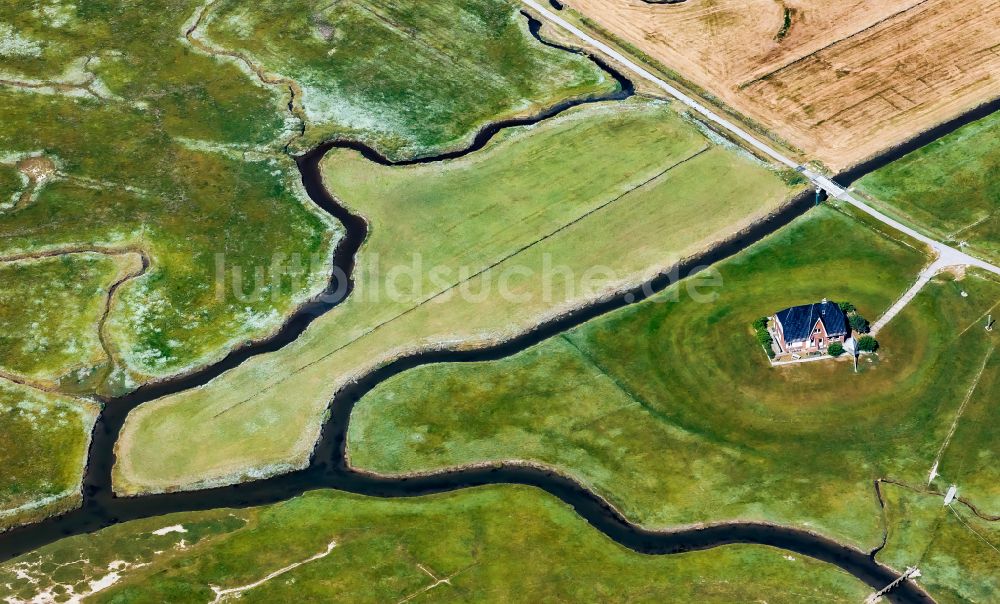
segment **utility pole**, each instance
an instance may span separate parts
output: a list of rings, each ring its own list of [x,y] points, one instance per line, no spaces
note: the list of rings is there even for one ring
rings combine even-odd
[[[991,332],[993,329],[993,324],[992,317],[991,313],[988,317],[985,328],[987,332]]]

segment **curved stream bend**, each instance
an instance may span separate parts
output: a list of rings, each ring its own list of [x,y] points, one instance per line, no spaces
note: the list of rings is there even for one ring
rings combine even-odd
[[[253,356],[276,350],[296,339],[314,319],[342,301],[351,291],[355,255],[368,234],[366,222],[336,202],[323,185],[319,161],[332,148],[349,148],[382,165],[404,165],[453,159],[480,149],[501,129],[537,123],[581,104],[626,98],[634,93],[632,82],[596,57],[587,54],[618,81],[620,90],[606,96],[562,102],[532,117],[492,123],[480,129],[466,149],[394,163],[367,145],[351,141],[329,141],[296,159],[307,192],[314,202],[345,225],[346,233],[334,250],[334,273],[325,294],[300,309],[273,338],[232,352],[218,363],[190,375],[145,386],[128,395],[109,400],[95,427],[84,484],[84,502],[78,510],[0,534],[0,561],[5,561],[71,535],[89,533],[116,523],[179,512],[261,505],[283,501],[313,489],[328,488],[377,497],[412,497],[492,484],[519,484],[535,486],[564,501],[593,526],[623,546],[646,554],[671,554],[737,543],[769,545],[834,564],[877,590],[897,578],[899,574],[874,560],[874,553],[866,553],[808,531],[762,523],[733,522],[661,532],[647,530],[628,521],[605,500],[568,477],[534,467],[505,464],[490,467],[450,470],[419,477],[395,478],[373,476],[350,468],[345,457],[346,436],[352,409],[361,397],[387,378],[420,365],[444,362],[469,362],[501,359],[600,315],[642,300],[674,283],[676,275],[688,275],[739,252],[805,213],[812,205],[812,193],[805,194],[771,216],[699,256],[611,299],[601,300],[543,324],[503,344],[472,351],[428,351],[400,358],[337,392],[310,465],[304,470],[253,482],[198,491],[116,498],[111,489],[114,444],[129,412],[141,403],[202,385]],[[887,596],[893,602],[910,603],[934,601],[914,583],[907,580]],[[556,46],[539,38],[540,23],[526,14],[532,34],[545,44]],[[952,128],[934,130],[940,137],[961,125],[958,120]],[[893,159],[904,154],[897,148],[885,154]],[[861,176],[853,171],[851,181]]]
[[[897,573],[875,561],[873,556],[807,531],[760,523],[728,523],[664,532],[649,531],[631,523],[603,499],[570,478],[538,468],[504,464],[491,467],[453,470],[415,478],[391,478],[374,476],[350,469],[345,456],[346,436],[353,406],[369,391],[393,375],[427,363],[497,360],[515,353],[595,317],[643,299],[671,285],[678,275],[687,275],[730,256],[784,226],[812,207],[812,193],[802,195],[777,213],[709,251],[621,295],[595,303],[541,325],[506,343],[475,351],[430,351],[406,356],[384,366],[336,393],[331,405],[331,413],[308,468],[266,480],[199,491],[162,494],[128,498],[115,498],[111,488],[114,444],[129,412],[147,399],[140,392],[109,403],[96,425],[84,485],[84,500],[81,509],[0,535],[0,560],[7,560],[70,535],[89,533],[120,522],[185,511],[254,506],[283,501],[313,489],[328,488],[377,497],[411,497],[492,484],[519,484],[535,486],[561,499],[596,528],[626,547],[647,554],[671,554],[737,543],[769,545],[835,564],[877,590],[895,579]],[[318,152],[313,159],[299,163],[308,190],[322,189]],[[889,597],[894,602],[926,602],[931,601],[913,582],[906,582]],[[364,231],[349,234],[363,242]]]
[[[214,489],[126,498],[114,498],[110,485],[113,443],[128,413],[129,405],[112,405],[105,410],[94,436],[103,442],[93,448],[85,486],[85,499],[82,509],[26,527],[15,529],[0,539],[0,559],[8,559],[69,535],[91,532],[115,523],[177,512],[230,507],[246,507],[282,501],[316,488],[329,488],[377,497],[410,497],[493,484],[522,484],[538,487],[568,503],[593,526],[626,547],[642,553],[667,554],[711,548],[735,542],[774,546],[834,564],[876,589],[893,581],[897,573],[875,561],[873,556],[807,531],[758,523],[730,523],[665,532],[649,531],[631,523],[601,498],[570,478],[533,467],[499,464],[493,467],[453,470],[415,478],[382,478],[350,469],[345,458],[346,436],[353,407],[364,395],[389,377],[423,364],[441,362],[471,362],[503,358],[594,317],[668,287],[672,281],[668,273],[624,295],[598,303],[542,325],[508,343],[477,351],[434,351],[407,356],[378,369],[356,383],[337,392],[331,405],[331,412],[309,468],[266,480]],[[811,206],[811,194],[802,197],[784,211],[681,268],[679,274],[726,257],[786,224]],[[894,602],[925,602],[932,601],[913,582],[906,582],[889,597]]]

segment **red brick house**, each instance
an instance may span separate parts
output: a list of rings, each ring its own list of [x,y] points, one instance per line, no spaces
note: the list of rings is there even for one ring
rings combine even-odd
[[[775,341],[781,353],[800,354],[805,353],[824,352],[831,342],[844,342],[850,335],[849,323],[845,314],[836,303],[824,299],[818,303],[795,306],[779,311],[771,317]]]

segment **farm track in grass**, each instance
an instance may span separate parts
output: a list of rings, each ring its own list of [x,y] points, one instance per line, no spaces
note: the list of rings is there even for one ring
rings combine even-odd
[[[920,581],[943,604],[957,604],[969,602],[994,602],[1000,586],[996,571],[1000,556],[1000,524],[978,516],[966,503],[956,501],[946,506],[942,504],[944,494],[938,490],[912,486],[892,481],[886,481],[883,488],[887,533],[886,546],[876,555],[879,560],[894,565],[914,565],[919,567],[923,576]]]
[[[146,251],[136,246],[117,247],[113,246],[76,245],[35,252],[27,252],[0,257],[0,266],[10,263],[22,263],[26,261],[52,260],[76,256],[91,256],[96,255],[126,261],[132,261],[133,266],[121,269],[118,276],[108,287],[104,299],[103,307],[96,323],[96,331],[98,340],[105,357],[103,367],[92,368],[99,373],[87,379],[102,382],[115,368],[115,352],[106,332],[106,324],[115,303],[116,292],[127,282],[140,277],[148,271],[151,261]],[[13,368],[0,369],[0,376],[13,382],[48,392],[59,392],[59,385],[50,380],[36,379],[26,375],[22,376]],[[67,309],[60,309],[61,314]]]

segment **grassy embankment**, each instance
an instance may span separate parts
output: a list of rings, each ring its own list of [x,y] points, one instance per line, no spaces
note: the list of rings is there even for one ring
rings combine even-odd
[[[735,519],[756,519],[809,528],[862,547],[874,547],[882,537],[872,480],[885,475],[917,482],[924,480],[955,413],[994,341],[976,322],[1000,298],[1000,286],[974,273],[959,282],[936,278],[880,335],[882,353],[862,361],[860,373],[854,374],[849,359],[771,368],[748,326],[753,319],[787,306],[821,299],[850,300],[867,316],[878,316],[904,291],[927,259],[920,251],[884,236],[868,224],[829,208],[819,208],[770,238],[718,266],[723,283],[716,301],[696,302],[683,287],[670,289],[651,300],[597,319],[510,358],[495,362],[423,366],[392,378],[357,403],[347,443],[352,464],[362,469],[393,474],[509,459],[536,460],[575,477],[609,499],[633,520],[654,527]],[[951,447],[994,448],[984,428],[971,440]],[[996,401],[996,389],[979,396]]]
[[[2,440],[0,453],[0,530],[68,510],[78,505],[80,500],[80,483],[85,465],[85,453],[99,409],[95,403],[42,392],[0,379],[0,433]]]
[[[637,100],[580,108],[536,126],[510,131],[480,152],[450,162],[392,168],[378,166],[345,149],[331,154],[324,165],[326,184],[343,202],[369,219],[372,231],[359,256],[356,291],[347,301],[320,319],[297,341],[279,352],[255,358],[198,390],[147,403],[131,414],[117,447],[116,490],[134,492],[200,486],[280,471],[306,463],[330,398],[343,383],[405,351],[431,347],[475,345],[508,338],[565,309],[637,281],[722,238],[779,206],[794,191],[776,174],[741,154],[713,144],[665,104]],[[391,270],[413,266],[412,277],[393,278]],[[540,276],[545,266],[565,268],[548,270],[549,280]],[[504,282],[511,296],[497,295]]]
[[[122,364],[102,390],[117,393],[150,378],[169,376],[217,359],[234,345],[271,333],[298,303],[315,293],[325,281],[337,226],[304,197],[295,167],[282,148],[301,126],[287,110],[287,86],[262,86],[256,76],[228,57],[218,59],[192,47],[179,34],[199,5],[190,1],[126,6],[104,1],[28,10],[13,5],[0,11],[0,24],[16,33],[17,40],[4,46],[3,79],[15,83],[0,88],[0,188],[5,206],[24,183],[12,170],[24,157],[39,155],[53,162],[57,171],[39,186],[35,200],[0,215],[0,254],[88,242],[116,248],[141,246],[154,260],[150,273],[124,286],[108,327]],[[347,10],[327,41],[310,25],[293,37],[275,26],[300,24],[285,17],[295,11],[308,21],[310,12],[282,2],[280,9],[257,2],[218,24],[258,23],[251,39],[278,68],[304,78],[309,100],[322,103],[323,135],[336,132],[367,139],[401,155],[449,148],[487,120],[523,113],[569,98],[611,90],[616,84],[586,58],[542,46],[528,35],[513,3],[469,2],[462,11],[437,9],[415,2],[394,3],[390,11],[401,20],[375,28],[376,18],[357,6]],[[459,70],[421,40],[387,33],[394,27],[417,27],[461,58]],[[273,260],[299,264],[303,277],[286,270],[277,280],[269,277]],[[217,254],[225,254],[225,296],[217,296]],[[235,293],[235,270],[242,270],[242,289],[262,294],[243,299]],[[368,43],[380,39],[395,50],[390,55]],[[90,387],[65,376],[66,389]],[[288,64],[274,52],[304,59]],[[360,115],[360,107],[377,107],[372,114]],[[317,81],[325,91],[311,93]]]
[[[249,4],[235,0],[222,0],[213,6],[204,28],[206,40],[246,55],[254,64],[294,80],[302,90],[301,106],[308,120],[307,136],[295,145],[302,147],[336,135],[364,140],[395,160],[466,145],[471,133],[488,121],[533,113],[545,107],[555,90],[565,97],[590,95],[615,88],[614,80],[576,55],[538,44],[528,33],[526,20],[519,12],[522,4],[513,0],[464,0],[446,3],[367,0],[321,5],[305,0],[265,0]]]
[[[290,501],[261,508],[177,514],[114,526],[94,534],[69,538],[0,566],[0,584],[10,584],[13,597],[26,600],[49,589],[59,594],[57,602],[91,591],[90,583],[117,571],[118,582],[89,598],[88,602],[146,601],[207,602],[215,598],[212,588],[235,589],[258,581],[297,562],[302,564],[240,594],[240,601],[255,602],[341,600],[355,602],[398,602],[412,596],[439,601],[677,601],[858,602],[871,590],[837,568],[767,547],[738,545],[674,556],[644,556],[622,548],[594,530],[564,504],[531,488],[506,486],[483,488],[418,499],[380,500],[320,490]],[[152,532],[169,527],[184,531],[156,535]]]
[[[883,211],[935,238],[953,245],[968,244],[966,251],[995,263],[1000,261],[1000,113],[996,113],[962,128],[913,152],[860,180],[858,188]]]
[[[878,560],[897,568],[917,566],[923,575],[918,581],[942,604],[974,602],[994,602],[1000,600],[1000,578],[996,572],[1000,562],[1000,523],[985,521],[960,502],[955,502],[949,507],[944,507],[941,495],[920,492],[890,484],[883,484],[882,488],[889,527],[887,546],[877,556]]]
[[[141,259],[133,255],[117,256],[84,253],[64,255],[59,257],[0,262],[0,353],[3,369],[46,388],[54,388],[59,377],[74,371],[82,371],[77,379],[83,383],[86,374],[93,368],[107,363],[107,356],[99,338],[99,322],[104,315],[110,285],[141,270]]]

